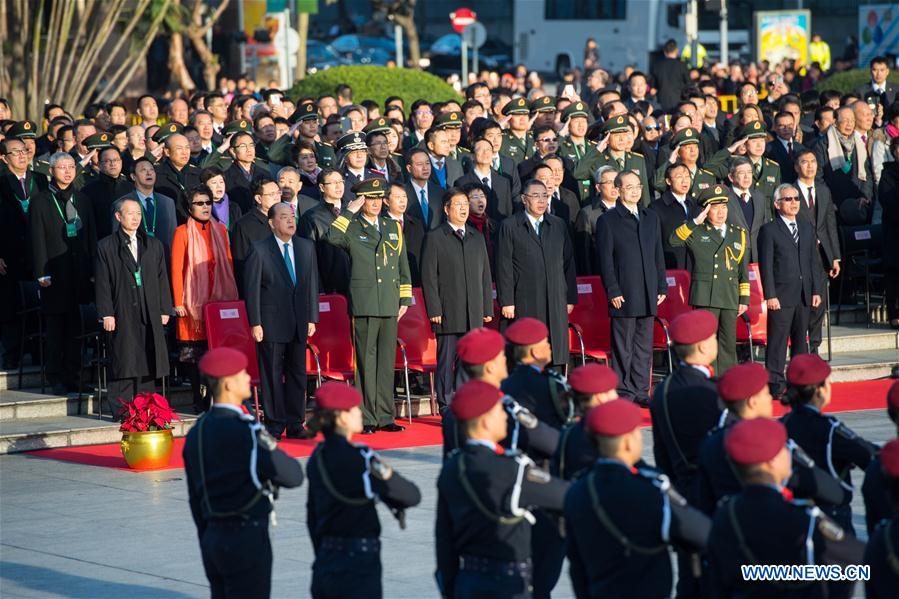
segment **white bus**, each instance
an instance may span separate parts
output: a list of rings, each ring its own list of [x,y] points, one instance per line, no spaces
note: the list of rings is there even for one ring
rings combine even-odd
[[[656,52],[667,39],[674,39],[682,49],[686,42],[684,30],[685,0],[514,0],[513,33],[514,61],[525,65],[531,70],[559,75],[566,70],[583,64],[585,42],[590,36],[598,41],[601,66],[611,71],[619,71],[627,65],[633,65],[640,70],[649,71],[650,54]],[[701,10],[699,40],[709,52],[708,60],[717,60],[720,50],[716,15]],[[748,30],[741,28],[729,30],[729,58],[748,58],[751,49]]]

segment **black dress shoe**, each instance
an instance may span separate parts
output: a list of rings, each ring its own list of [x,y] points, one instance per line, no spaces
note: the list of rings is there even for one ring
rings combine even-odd
[[[315,435],[303,427],[302,429],[288,430],[286,433],[286,437],[289,439],[312,439]]]
[[[405,430],[405,427],[392,422],[391,424],[380,427],[378,430],[386,432],[400,432]]]
[[[366,435],[375,433],[377,429],[378,428],[372,425],[366,425],[363,427],[362,434]]]

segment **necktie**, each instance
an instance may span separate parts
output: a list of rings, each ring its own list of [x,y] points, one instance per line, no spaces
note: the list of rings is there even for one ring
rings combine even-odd
[[[809,187],[808,190],[808,206],[810,210],[814,210],[815,205],[814,188],[815,187]]]
[[[793,142],[790,140],[787,145],[788,153],[789,156],[792,160],[793,156]]]
[[[289,252],[290,243],[285,241],[284,245],[284,258],[285,264],[291,279],[293,285],[296,285],[296,273]]]
[[[27,193],[25,177],[23,177],[19,179],[22,189],[23,193],[27,198]]]
[[[145,228],[152,233],[155,228],[155,203],[152,195],[146,198],[146,205],[145,209],[147,222],[145,224]]]
[[[455,234],[460,240],[464,240],[464,231],[461,229],[457,229],[455,230]]]
[[[539,238],[540,235],[541,221],[535,221],[534,225],[536,234]]]
[[[744,193],[741,194],[741,199],[744,203],[748,203],[749,199],[749,198],[748,194],[744,192]]]
[[[137,249],[136,236],[132,237],[129,237],[129,249],[136,264],[138,261],[138,254]]]
[[[726,235],[726,227],[725,227],[718,228],[722,238],[724,238]]]
[[[443,164],[444,164],[443,160],[439,160],[436,162],[436,166],[437,170],[442,170],[443,168]]]
[[[862,137],[863,144],[866,145],[867,143],[867,135],[865,134],[863,134]]]
[[[624,169],[624,160],[623,158],[620,158],[616,159],[619,169],[619,170],[623,171]]]
[[[424,189],[420,189],[420,202],[421,208],[423,215],[425,225],[429,223],[428,217],[428,213],[429,209],[428,202]]]
[[[753,169],[754,175],[756,179],[760,176],[761,172],[761,162],[757,162],[753,167]]]
[[[488,188],[490,188],[490,179],[486,177],[485,176],[482,180],[482,183]]]
[[[799,239],[798,229],[796,223],[791,221],[790,226],[794,243],[798,245]]]

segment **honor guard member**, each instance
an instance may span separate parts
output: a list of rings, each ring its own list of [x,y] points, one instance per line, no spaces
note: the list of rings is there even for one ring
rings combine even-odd
[[[592,408],[618,398],[617,391],[618,377],[612,369],[607,366],[596,363],[588,363],[574,369],[568,379],[577,415],[577,421],[565,427],[562,431],[557,449],[552,461],[551,474],[567,480],[575,480],[591,467],[597,458],[596,449],[590,441],[587,433],[585,416]]]
[[[242,402],[251,396],[250,377],[246,372],[247,358],[241,351],[223,347],[209,350],[199,362],[199,369],[208,378],[208,386],[214,398],[212,408],[197,421],[186,437],[183,453],[191,512],[198,531],[203,563],[213,599],[268,598],[271,590],[272,551],[268,530],[270,521],[275,526],[273,506],[278,487],[295,488],[303,483],[303,472],[299,462],[280,450],[271,435],[242,408]]]
[[[578,598],[621,597],[668,597],[671,593],[673,575],[669,550],[672,545],[691,551],[703,551],[711,524],[707,517],[689,505],[671,486],[666,476],[636,467],[642,451],[642,410],[633,402],[617,399],[593,408],[586,416],[586,429],[599,457],[590,470],[577,481],[566,496],[564,511],[572,585]]]
[[[869,537],[873,534],[874,529],[879,522],[885,518],[889,518],[895,511],[889,496],[882,466],[882,457],[876,456],[866,469],[862,490],[865,506],[866,525]],[[891,386],[887,394],[887,412],[891,421],[899,428],[899,381],[895,381]]]
[[[307,523],[315,554],[310,595],[316,599],[380,598],[382,594],[382,568],[380,558],[380,524],[375,503],[381,502],[387,506],[398,520],[401,529],[405,529],[405,509],[419,505],[422,496],[417,486],[397,473],[372,450],[365,445],[352,443],[353,435],[362,432],[361,394],[355,388],[332,380],[323,384],[316,392],[316,409],[311,428],[322,432],[324,437],[310,457],[307,468],[309,487],[307,507]]]
[[[633,143],[633,135],[627,115],[619,115],[608,120],[602,125],[601,133],[604,137],[600,144],[588,150],[587,154],[578,161],[574,171],[574,177],[579,180],[592,178],[600,166],[608,165],[613,167],[620,172],[630,171],[638,175],[642,188],[642,192],[639,204],[642,209],[650,204],[651,192],[650,183],[645,161],[641,154],[629,151]]]
[[[502,109],[502,115],[508,119],[508,128],[504,131],[500,154],[509,157],[517,164],[533,155],[535,150],[533,137],[530,131],[530,109],[526,98],[519,97],[508,101]]]
[[[756,418],[735,423],[724,437],[724,448],[743,486],[742,491],[719,507],[714,517],[708,545],[710,568],[710,597],[830,597],[825,580],[784,581],[748,580],[742,573],[742,567],[769,565],[800,566],[823,564],[860,564],[864,546],[845,532],[840,526],[808,502],[793,501],[783,487],[783,482],[790,477],[792,468],[786,428],[781,423],[767,418]]]
[[[831,402],[831,366],[819,357],[812,354],[803,354],[793,358],[787,368],[787,396],[791,411],[781,418],[789,435],[813,460],[840,481],[846,492],[840,504],[818,503],[820,509],[839,524],[847,535],[855,536],[852,520],[851,502],[853,489],[850,474],[851,468],[856,467],[865,470],[878,449],[875,445],[860,437],[835,417],[824,415],[821,411]]]
[[[499,389],[502,382],[508,376],[505,349],[505,341],[501,334],[491,329],[477,328],[469,332],[460,339],[456,348],[456,352],[464,380],[479,380],[493,385]],[[499,443],[510,452],[522,451],[527,454],[532,451],[540,455],[549,455],[554,451],[559,439],[559,432],[540,420],[509,395],[503,395],[502,402],[508,416],[508,436]],[[452,451],[463,446],[465,441],[465,434],[450,410],[446,410],[442,416],[444,460],[450,455]]]
[[[507,416],[501,401],[502,392],[490,384],[480,381],[468,381],[457,391],[450,406],[453,415],[465,432],[466,443],[445,462],[437,482],[438,502],[436,528],[437,582],[441,597],[464,599],[475,597],[530,598],[532,590],[531,526],[536,520],[530,509],[537,507],[557,511],[561,510],[568,483],[552,477],[523,455],[507,455],[499,443],[508,433]]]
[[[894,596],[899,588],[899,440],[895,439],[886,444],[881,451],[880,458],[882,465],[882,472],[892,512],[881,521],[869,539],[863,562],[871,567],[871,577],[866,583],[866,595],[868,599],[887,599]]]
[[[727,224],[728,198],[726,187],[715,185],[700,193],[699,206],[702,211],[696,218],[686,221],[671,234],[668,241],[672,247],[686,247],[692,257],[692,266],[689,305],[711,312],[717,318],[718,354],[715,369],[719,376],[736,363],[736,318],[748,310],[750,293],[748,266],[749,256],[749,233],[739,225]]]
[[[773,400],[767,382],[767,370],[759,363],[747,362],[733,367],[716,384],[727,415],[725,423],[711,432],[701,444],[699,454],[699,497],[696,506],[712,517],[720,502],[730,496],[739,494],[742,487],[735,468],[724,450],[724,437],[736,422],[757,418],[771,418],[773,413]],[[840,503],[844,492],[836,479],[816,465],[798,445],[788,439],[787,444],[790,450],[794,468],[793,473],[786,485],[796,497],[813,499],[818,502]]]
[[[700,150],[700,135],[695,129],[687,128],[676,133],[671,139],[670,146],[674,149],[668,162],[661,162],[658,166],[653,180],[655,189],[660,193],[666,191],[666,171],[669,165],[678,162],[683,163],[690,171],[691,185],[688,195],[692,200],[697,201],[701,192],[716,185],[717,177],[714,171],[700,166],[698,162]]]
[[[336,156],[333,148],[330,144],[315,139],[319,134],[320,117],[314,103],[309,102],[298,106],[288,119],[288,123],[292,126],[289,131],[274,141],[268,151],[268,158],[270,162],[281,165],[290,165],[290,148],[295,142],[293,133],[297,132],[297,141],[306,140],[313,144],[316,158],[316,164],[323,169],[336,167]]]
[[[349,291],[349,307],[352,318],[353,340],[356,358],[355,385],[363,393],[364,434],[374,433],[376,429],[392,432],[403,431],[404,427],[395,423],[395,412],[393,387],[398,321],[412,303],[412,287],[401,223],[381,215],[383,199],[389,190],[384,179],[367,179],[355,185],[353,192],[356,196],[332,223],[327,234],[328,241],[348,252],[351,262],[351,275]]]
[[[557,154],[567,158],[574,166],[595,147],[594,143],[586,139],[587,130],[594,121],[589,111],[588,105],[583,102],[579,101],[570,103],[561,113],[561,122],[567,124],[568,135],[560,137]],[[591,177],[578,180],[579,197],[582,204],[586,202],[593,194],[593,189]]]

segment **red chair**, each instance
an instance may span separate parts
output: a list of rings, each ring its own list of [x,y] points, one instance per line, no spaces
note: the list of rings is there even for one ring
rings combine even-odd
[[[319,296],[319,318],[314,335],[307,342],[307,368],[317,374],[319,385],[323,378],[349,382],[355,378],[355,364],[351,325],[346,298],[341,294]]]
[[[403,372],[405,385],[408,416],[411,424],[411,393],[409,377],[410,371],[428,373],[430,385],[430,402],[432,414],[436,414],[437,410],[434,387],[434,374],[437,366],[436,353],[436,337],[431,326],[427,313],[421,289],[413,288],[412,303],[398,323],[397,348],[395,370]]]
[[[611,350],[610,318],[608,314],[608,299],[600,277],[596,276],[577,277],[578,302],[568,316],[569,338],[569,350],[571,354],[580,356],[582,365],[586,363],[587,358],[608,363]]]
[[[750,303],[749,308],[742,317],[737,320],[737,344],[749,344],[750,354],[750,360],[754,361],[753,351],[755,346],[767,346],[767,309],[757,263],[749,263]]]
[[[671,348],[672,344],[669,332],[670,323],[679,315],[694,309],[689,303],[689,298],[691,277],[689,271],[672,269],[667,271],[666,275],[668,290],[667,296],[664,302],[658,306],[658,313],[655,321],[653,349],[659,351],[665,351],[668,359],[669,371],[673,371],[673,357]]]
[[[243,352],[248,360],[247,372],[251,377],[251,383],[253,388],[254,404],[257,420],[261,419],[260,414],[258,393],[259,379],[259,369],[256,352],[256,343],[252,336],[248,321],[246,307],[243,300],[235,301],[213,302],[205,304],[204,311],[205,327],[209,349],[220,347],[228,347]]]

